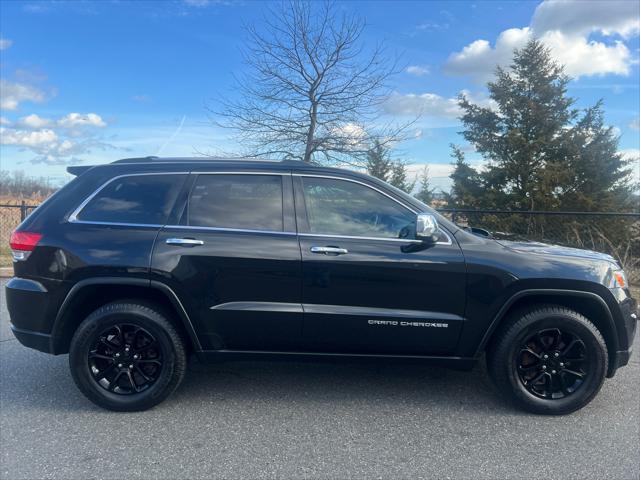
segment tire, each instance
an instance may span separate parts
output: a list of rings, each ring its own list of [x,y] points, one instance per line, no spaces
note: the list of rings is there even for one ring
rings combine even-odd
[[[89,315],[76,330],[70,344],[69,363],[72,376],[79,390],[96,405],[113,411],[139,411],[148,409],[160,403],[176,389],[184,377],[187,361],[184,342],[174,327],[157,307],[132,300],[111,303],[101,307]]]
[[[585,406],[597,395],[604,381],[608,364],[608,354],[606,344],[599,330],[581,314],[561,306],[541,305],[517,312],[508,319],[506,324],[498,331],[487,352],[487,361],[489,373],[501,394],[510,399],[523,409],[538,414],[559,415],[568,414]]]

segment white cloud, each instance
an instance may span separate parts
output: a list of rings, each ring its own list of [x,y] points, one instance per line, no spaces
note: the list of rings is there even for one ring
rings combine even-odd
[[[31,129],[39,129],[50,126],[52,124],[51,120],[41,117],[36,114],[32,114],[21,118],[17,123],[19,126]]]
[[[412,75],[418,76],[422,76],[426,75],[430,73],[429,67],[427,66],[416,65],[412,65],[408,67],[407,66],[406,72]]]
[[[0,36],[0,51],[8,49],[13,43],[13,41],[9,39],[1,38]]]
[[[595,41],[591,41],[584,37],[567,35],[559,31],[551,31],[545,33],[541,38],[544,44],[551,49],[552,54],[559,62],[565,66],[565,72],[572,77],[613,74],[626,75],[630,74],[631,60],[631,54],[628,48],[620,41],[616,41],[611,45]]]
[[[497,65],[507,65],[513,57],[513,50],[524,46],[531,37],[530,28],[526,27],[521,29],[514,28],[503,31],[495,42],[495,47],[491,46],[489,41],[483,39],[477,40],[466,46],[459,52],[450,55],[445,65],[445,71],[450,74],[461,75],[469,75],[474,77],[479,81],[485,81],[492,77]]]
[[[4,125],[6,126],[11,124],[11,121],[5,117],[1,116],[0,117],[0,125]]]
[[[57,125],[62,128],[73,129],[80,127],[94,127],[101,128],[106,127],[106,123],[99,115],[92,113],[83,114],[74,112],[68,114],[57,121]]]
[[[618,34],[624,36],[630,36],[640,31],[640,22],[638,6],[636,1],[623,0],[591,1],[587,4],[582,0],[563,0],[559,1],[545,1],[536,8],[531,24],[536,32],[561,31],[566,34],[587,35],[593,32],[600,32],[606,35]]]
[[[632,130],[640,131],[640,116],[635,118],[634,118],[629,125],[629,128],[634,129]]]
[[[444,66],[446,72],[458,75],[470,75],[478,81],[483,82],[491,78],[496,66],[507,66],[512,58],[514,49],[521,48],[532,38],[536,37],[550,49],[552,54],[560,63],[564,64],[566,73],[574,77],[612,74],[628,75],[634,61],[628,47],[619,39],[606,42],[589,39],[589,35],[596,32],[606,36],[618,35],[625,37],[637,34],[640,30],[640,22],[637,15],[637,3],[630,1],[612,2],[590,1],[587,9],[584,2],[571,0],[544,1],[537,7],[532,20],[531,27],[513,28],[503,31],[492,46],[488,40],[483,39],[477,40],[464,47],[461,51],[452,53]]]
[[[0,128],[0,143],[4,145],[11,145],[27,147],[34,149],[46,149],[58,141],[58,136],[52,129],[46,129],[35,131],[30,131],[5,128]]]
[[[414,93],[404,94],[394,92],[385,103],[384,106],[386,113],[394,115],[409,115],[413,116],[420,115],[444,118],[454,119],[460,116],[461,111],[455,98],[446,98],[433,93],[413,94]]]
[[[446,98],[434,93],[413,94],[415,93],[401,94],[395,91],[384,105],[385,112],[392,115],[402,115],[431,117],[443,119],[457,119],[461,116],[462,111],[458,104],[458,97]],[[475,104],[492,109],[496,108],[496,103],[485,95],[476,95],[467,90],[463,90],[459,93],[463,95],[470,101]]]
[[[622,154],[623,159],[632,161],[630,168],[633,180],[636,182],[640,182],[640,149],[631,148],[629,149],[624,149],[618,152]]]
[[[25,84],[10,82],[3,79],[0,82],[0,109],[7,110],[16,110],[21,102],[25,102],[25,101],[38,103],[44,101],[46,97],[45,92],[35,87]]]

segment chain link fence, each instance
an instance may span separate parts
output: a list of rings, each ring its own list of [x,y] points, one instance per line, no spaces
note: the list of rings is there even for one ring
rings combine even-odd
[[[37,206],[22,201],[17,203],[8,203],[0,204],[0,252],[8,251],[10,236],[15,229]]]
[[[610,254],[623,265],[631,283],[640,284],[640,213],[567,212],[486,210],[440,209],[441,213],[459,225],[486,229],[496,238],[512,240],[529,240],[597,251]]]

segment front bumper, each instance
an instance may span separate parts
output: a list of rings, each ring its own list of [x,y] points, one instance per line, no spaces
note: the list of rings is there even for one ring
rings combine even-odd
[[[639,317],[638,312],[638,302],[628,294],[626,290],[623,297],[620,293],[619,302],[620,315],[622,317],[624,332],[627,341],[628,349],[616,351],[615,360],[610,367],[610,372],[609,377],[613,376],[617,368],[627,365],[633,352],[633,348],[634,338],[636,334]]]

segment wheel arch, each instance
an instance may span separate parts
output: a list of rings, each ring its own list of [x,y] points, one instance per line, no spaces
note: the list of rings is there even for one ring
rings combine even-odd
[[[99,277],[85,279],[75,284],[67,294],[57,314],[51,333],[51,346],[50,351],[55,354],[61,354],[68,353],[70,341],[74,333],[82,321],[93,311],[103,305],[121,299],[138,299],[156,304],[171,314],[169,320],[173,322],[194,350],[198,351],[202,350],[196,331],[186,310],[173,290],[163,283],[141,278],[113,277]]]
[[[477,355],[489,348],[500,327],[511,313],[519,309],[530,307],[535,305],[550,304],[560,305],[571,309],[585,316],[596,326],[601,333],[606,343],[609,357],[607,377],[612,377],[616,370],[616,357],[619,344],[616,327],[613,316],[609,307],[604,299],[596,293],[583,291],[552,289],[532,289],[518,292],[511,296],[502,306],[494,318],[484,336],[477,350]]]

